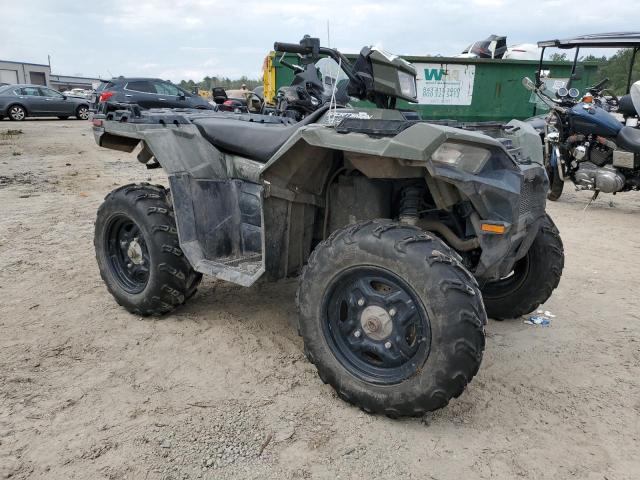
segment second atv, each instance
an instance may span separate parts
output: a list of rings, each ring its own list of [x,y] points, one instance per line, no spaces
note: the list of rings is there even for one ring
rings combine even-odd
[[[93,120],[95,139],[100,146],[130,152],[139,147],[138,159],[149,167],[163,167],[171,188],[134,183],[111,191],[98,211],[95,232],[96,255],[102,277],[117,302],[138,315],[165,315],[194,295],[203,273],[248,287],[262,277],[272,280],[299,275],[299,329],[308,359],[316,365],[321,379],[334,387],[340,397],[368,411],[394,416],[417,415],[445,406],[451,398],[459,396],[479,369],[484,349],[486,317],[507,318],[526,314],[548,299],[560,280],[564,259],[559,233],[544,209],[548,186],[539,137],[533,128],[520,121],[482,126],[484,132],[415,120],[415,113],[395,109],[397,99],[416,102],[416,71],[410,63],[375,48],[364,48],[353,64],[336,50],[320,47],[319,40],[306,37],[298,44],[275,43],[275,51],[298,54],[294,84],[279,91],[276,115],[242,114],[163,109],[143,111],[128,105],[108,104]],[[351,98],[372,102],[377,108],[348,107]]]

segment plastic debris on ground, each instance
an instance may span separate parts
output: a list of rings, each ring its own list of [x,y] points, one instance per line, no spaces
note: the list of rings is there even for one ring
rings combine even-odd
[[[523,323],[530,325],[536,325],[546,327],[550,326],[551,319],[556,317],[550,311],[546,311],[538,310],[535,315],[533,315],[524,320]]]

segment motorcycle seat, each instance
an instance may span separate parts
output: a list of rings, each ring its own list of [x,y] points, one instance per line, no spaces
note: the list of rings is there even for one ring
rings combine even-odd
[[[627,151],[635,153],[640,155],[640,129],[635,128],[631,127],[625,126],[619,132],[616,139],[616,144],[620,147]]]
[[[298,129],[317,120],[328,109],[324,106],[299,122],[295,123],[288,122],[286,117],[273,117],[258,115],[212,115],[194,118],[191,121],[211,144],[220,150],[242,156],[265,164]]]

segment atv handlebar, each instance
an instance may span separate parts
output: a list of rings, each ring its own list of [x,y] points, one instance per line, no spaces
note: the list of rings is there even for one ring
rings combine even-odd
[[[274,50],[277,51],[290,53],[301,54],[303,55],[312,53],[313,51],[312,47],[308,46],[303,46],[299,44],[280,42],[274,42]]]
[[[274,42],[274,50],[278,52],[291,53],[310,56],[325,55],[335,60],[339,64],[349,80],[357,84],[361,84],[361,80],[354,72],[350,61],[335,49],[323,47],[319,47],[315,50],[313,45],[305,45],[301,44],[309,37],[305,37],[299,44],[280,42]],[[289,66],[285,63],[282,63],[286,66]]]
[[[312,55],[314,51],[313,47],[308,45],[304,45],[282,42],[274,42],[274,51],[305,55]],[[324,47],[318,47],[317,53],[331,57],[337,62],[349,65],[349,62],[340,53],[333,49]]]

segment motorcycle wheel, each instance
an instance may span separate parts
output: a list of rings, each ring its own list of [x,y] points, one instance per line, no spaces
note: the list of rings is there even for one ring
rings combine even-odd
[[[560,178],[559,171],[558,173],[557,167],[548,166],[547,171],[550,183],[550,187],[547,196],[548,200],[554,201],[558,200],[562,194],[564,185],[564,180]]]
[[[544,161],[545,167],[550,183],[550,187],[547,196],[549,200],[554,201],[558,200],[562,194],[564,185],[564,181],[560,176],[558,169],[558,162],[561,162],[561,156],[566,152],[562,152],[561,147],[552,145],[546,143],[544,150]],[[562,139],[563,134],[562,119],[556,114],[551,114],[556,116],[555,121],[552,122]],[[554,154],[555,151],[556,161],[553,165],[551,159]]]

